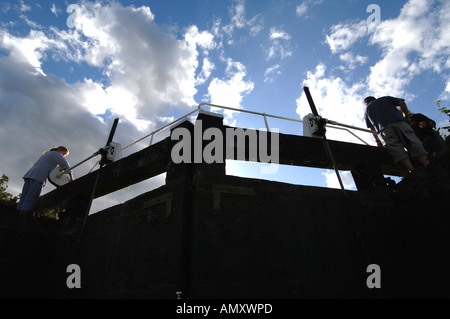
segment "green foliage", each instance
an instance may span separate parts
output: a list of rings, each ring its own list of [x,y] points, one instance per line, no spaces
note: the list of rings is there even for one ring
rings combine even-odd
[[[436,102],[435,103],[441,113],[443,113],[449,116],[450,118],[450,109],[447,107],[445,107],[441,106],[441,100],[439,100]],[[450,126],[447,126],[443,127],[440,128],[445,129],[450,132]]]
[[[58,208],[50,208],[45,210],[44,210],[37,213],[37,217],[44,217],[58,220],[59,218],[59,213],[64,212],[64,209]]]
[[[20,196],[14,196],[6,191],[7,187],[8,187],[9,177],[4,174],[3,173],[0,179],[0,202],[7,205],[12,206],[18,205],[17,204],[21,194],[18,195]],[[53,219],[59,219],[59,213],[64,212],[64,209],[57,207],[53,208],[50,208],[43,211],[41,211],[34,216],[39,217],[45,217]]]
[[[9,178],[4,174],[3,173],[0,179],[0,200],[1,202],[9,205],[13,205],[17,204],[18,198],[17,196],[14,196],[6,191],[6,190],[8,186]]]

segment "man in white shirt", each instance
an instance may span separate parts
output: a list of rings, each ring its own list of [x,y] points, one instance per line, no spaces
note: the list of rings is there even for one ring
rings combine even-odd
[[[27,172],[24,176],[24,184],[17,208],[20,211],[30,211],[36,203],[40,195],[42,189],[50,172],[58,165],[63,169],[66,170],[70,169],[70,166],[65,158],[69,153],[69,150],[63,146],[58,146],[60,147],[53,148],[45,152],[38,160]],[[71,182],[73,180],[73,176],[71,172],[69,174]]]

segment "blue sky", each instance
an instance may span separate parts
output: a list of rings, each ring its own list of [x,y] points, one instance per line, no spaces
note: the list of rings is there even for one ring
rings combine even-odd
[[[124,146],[196,108],[199,103],[205,102],[298,119],[311,112],[302,90],[305,85],[309,87],[320,113],[328,119],[363,128],[364,97],[389,95],[404,98],[412,112],[425,114],[441,125],[448,123],[448,117],[438,111],[434,103],[439,100],[448,107],[450,99],[450,2],[435,0],[384,1],[340,0],[314,0],[282,1],[254,0],[74,1],[3,1],[0,6],[0,146],[4,152],[0,159],[0,172],[10,176],[8,191],[16,195],[21,191],[23,175],[45,149],[58,145],[66,145],[71,152],[68,158],[71,164],[80,162],[104,145],[113,119],[120,118],[115,140]],[[280,166],[276,174],[261,176],[259,165],[235,163],[227,164],[229,174],[258,177],[306,185],[338,187],[334,172]],[[263,118],[239,113],[213,110],[223,114],[227,124],[243,127],[264,128]],[[128,199],[143,190],[163,184],[164,175],[127,189],[123,195],[114,198]],[[269,119],[269,127],[283,133],[302,134],[301,124]],[[359,143],[347,133],[328,129],[328,138]],[[95,159],[74,170],[75,177],[85,175],[95,165]],[[124,151],[124,156],[148,146],[147,140]],[[350,174],[341,172],[347,188],[354,188]],[[369,143],[375,145],[371,135],[357,133]],[[46,185],[43,194],[53,189],[53,185]],[[371,19],[378,11],[380,20]],[[375,5],[376,9],[367,10],[370,5]],[[112,199],[103,199],[111,205]]]

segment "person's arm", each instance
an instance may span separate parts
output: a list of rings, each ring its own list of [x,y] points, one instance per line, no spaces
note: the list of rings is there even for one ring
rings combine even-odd
[[[368,115],[367,111],[366,109],[365,117],[364,115],[367,128],[368,128],[375,133],[372,133],[374,138],[376,142],[378,147],[383,147],[383,144],[379,138],[376,130]]]
[[[59,153],[57,154],[59,155],[58,158],[59,159],[58,163],[63,170],[66,171],[70,169],[70,166],[68,162],[64,156]],[[71,170],[70,172],[66,173],[69,175],[70,181],[72,181],[74,180],[73,175]]]
[[[372,126],[368,128],[374,132],[375,133],[372,133],[373,136],[376,142],[378,147],[383,147],[383,143],[382,142],[379,138],[375,128]]]
[[[402,100],[399,104],[400,107],[403,113],[404,113],[407,120],[411,125],[411,113],[410,113],[406,104],[404,100]]]

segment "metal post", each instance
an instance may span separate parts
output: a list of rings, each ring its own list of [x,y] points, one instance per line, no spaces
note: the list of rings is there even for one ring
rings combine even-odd
[[[263,115],[267,131],[268,133],[270,131],[269,128],[267,120],[266,115],[264,112]]]
[[[329,156],[335,171],[340,184],[347,210],[353,223],[355,230],[357,238],[358,237],[361,248],[367,263],[370,264],[370,260],[368,252],[360,230],[359,224],[356,219],[353,212],[350,207],[350,202],[349,204],[348,196],[341,179],[330,147],[328,142],[326,138],[326,134],[324,132],[323,136],[323,140],[327,150]],[[306,95],[312,111],[315,116],[320,116],[318,113],[308,87],[304,87],[304,91]],[[375,290],[379,298],[381,298],[380,288]]]
[[[347,196],[342,180],[338,171],[337,165],[336,165],[333,154],[330,147],[326,137],[326,136],[325,132],[322,137],[323,137],[324,143],[328,153],[328,155],[332,163],[341,188],[343,192],[345,197]],[[311,95],[308,87],[304,87],[304,91],[306,95],[307,99],[309,103],[314,116],[316,116],[320,117],[320,116],[317,110],[314,102]]]

